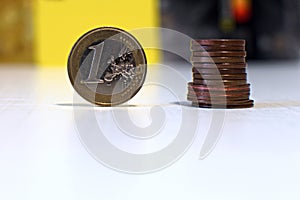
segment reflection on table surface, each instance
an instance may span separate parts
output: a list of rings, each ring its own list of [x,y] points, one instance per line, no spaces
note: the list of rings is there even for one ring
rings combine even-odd
[[[172,82],[173,76],[168,75],[168,70],[162,71],[154,67],[149,69],[145,85],[139,93],[127,104],[112,108],[108,107],[95,107],[85,102],[74,102],[73,90],[67,76],[66,70],[62,68],[38,68],[5,66],[0,68],[0,154],[1,198],[6,199],[51,199],[55,198],[74,199],[155,199],[169,198],[176,199],[198,199],[202,196],[206,199],[279,199],[300,197],[298,190],[299,186],[300,126],[300,64],[296,62],[250,63],[248,69],[248,80],[251,84],[251,96],[255,101],[255,107],[250,109],[225,110],[225,116],[220,139],[215,147],[205,159],[199,161],[199,154],[212,121],[213,110],[192,108],[184,98],[187,91],[186,85],[178,86],[175,92],[171,90],[168,81]],[[128,152],[145,154],[164,148],[173,141],[180,125],[183,109],[190,113],[197,111],[198,126],[193,143],[181,158],[166,168],[149,174],[135,175],[119,172],[96,161],[81,142],[74,119],[74,108],[84,110],[93,109],[95,118],[105,120],[102,125],[106,139],[118,148]],[[147,127],[157,116],[151,114],[151,109],[154,105],[162,108],[166,115],[164,127],[160,134],[144,140],[138,140],[120,132],[111,113],[117,110],[127,112],[130,119],[136,126]],[[191,81],[191,68],[188,64],[169,63],[168,65],[182,80]],[[164,85],[155,84],[163,81]]]

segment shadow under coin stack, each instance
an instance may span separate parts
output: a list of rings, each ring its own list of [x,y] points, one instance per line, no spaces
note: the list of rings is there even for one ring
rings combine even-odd
[[[191,41],[191,53],[192,51],[191,61],[193,65],[193,82],[188,83],[188,94],[187,99],[192,102],[193,106],[208,108],[248,108],[253,107],[254,101],[249,99],[250,93],[250,84],[247,83],[246,62],[245,40],[225,39],[213,39],[209,40],[195,40]]]

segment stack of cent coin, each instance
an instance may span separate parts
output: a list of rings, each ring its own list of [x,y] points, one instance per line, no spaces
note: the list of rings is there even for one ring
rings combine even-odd
[[[247,83],[247,76],[246,69],[247,65],[246,61],[245,40],[229,39],[212,39],[206,40],[191,40],[191,51],[192,53],[191,60],[193,67],[193,82],[188,83],[188,100],[192,101],[193,106],[209,108],[248,108],[253,107],[254,103],[249,97],[250,95],[250,84]]]

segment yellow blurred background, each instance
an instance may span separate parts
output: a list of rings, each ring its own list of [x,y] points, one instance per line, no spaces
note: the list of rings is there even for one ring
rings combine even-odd
[[[2,0],[0,3],[0,63],[24,63],[35,64],[38,66],[65,66],[69,52],[76,41],[80,36],[91,29],[104,26],[111,26],[118,27],[125,30],[130,30],[138,28],[147,27],[159,26],[159,9],[158,0],[149,0],[145,1],[133,0],[129,0],[125,1],[121,0],[108,1],[90,0],[81,1],[79,0]],[[150,62],[156,62],[159,58],[159,52],[152,50],[146,50],[147,57]],[[158,41],[158,33],[155,37],[149,39]]]
[[[32,63],[34,59],[33,42],[34,39],[33,34],[33,30],[32,11],[33,5],[31,1],[21,0],[2,0],[0,3],[0,62],[9,63],[13,62],[16,63]]]

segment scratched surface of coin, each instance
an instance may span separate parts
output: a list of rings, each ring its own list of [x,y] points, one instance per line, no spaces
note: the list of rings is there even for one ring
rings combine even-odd
[[[99,105],[105,106],[109,106],[121,104],[131,99],[141,88],[145,80],[147,69],[147,60],[143,48],[139,43],[132,35],[125,31],[114,27],[102,27],[89,31],[80,37],[71,50],[68,61],[68,73],[71,83],[78,94],[89,102]]]

